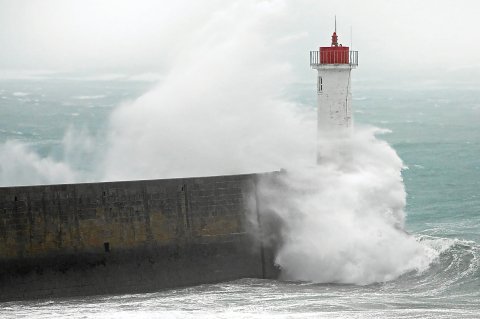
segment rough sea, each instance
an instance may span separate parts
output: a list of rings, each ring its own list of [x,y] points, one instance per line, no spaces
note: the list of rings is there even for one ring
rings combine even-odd
[[[409,88],[378,88],[364,84],[357,86],[354,82],[354,97],[355,123],[368,124],[387,129],[392,132],[381,136],[398,152],[406,167],[402,173],[407,193],[406,230],[419,241],[429,242],[441,253],[425,271],[406,273],[391,281],[366,285],[326,284],[250,279],[142,294],[86,297],[0,303],[0,318],[248,318],[252,317],[269,318],[480,318],[480,89],[413,86]],[[64,133],[72,126],[84,128],[96,136],[104,134],[106,120],[113,109],[121,103],[134,99],[149,89],[153,83],[118,80],[38,79],[0,80],[0,143],[12,140],[26,143],[42,156],[62,157]],[[315,97],[305,88],[301,89],[303,101],[315,105]]]

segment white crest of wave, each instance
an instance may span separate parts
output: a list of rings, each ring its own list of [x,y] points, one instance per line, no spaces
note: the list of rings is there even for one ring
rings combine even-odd
[[[403,230],[404,225],[406,196],[401,175],[402,162],[393,149],[385,142],[376,138],[375,134],[379,130],[372,128],[360,128],[350,137],[339,139],[320,140],[319,145],[322,152],[322,163],[317,166],[290,169],[275,183],[264,181],[261,185],[260,197],[263,203],[263,212],[277,216],[283,221],[282,242],[276,260],[286,279],[310,281],[324,283],[328,282],[366,284],[391,280],[409,271],[424,271],[438,254],[435,250],[421,244]]]

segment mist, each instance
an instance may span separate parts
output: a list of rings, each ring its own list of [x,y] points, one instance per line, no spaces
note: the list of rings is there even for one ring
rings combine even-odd
[[[135,74],[148,73],[167,74],[176,67],[179,55],[197,50],[199,45],[208,45],[222,40],[222,35],[232,29],[221,26],[205,37],[199,37],[212,20],[227,14],[236,23],[241,24],[250,15],[261,14],[265,8],[275,8],[276,20],[269,17],[252,32],[265,35],[267,47],[278,41],[287,44],[281,51],[272,51],[270,57],[282,58],[293,66],[293,73],[297,81],[310,82],[307,62],[308,52],[329,41],[336,15],[340,42],[359,50],[361,67],[357,71],[358,79],[395,86],[414,82],[437,81],[441,84],[455,83],[457,78],[478,84],[479,63],[477,58],[480,48],[476,33],[480,26],[476,17],[480,4],[474,0],[446,1],[386,1],[374,0],[364,3],[348,0],[321,2],[312,0],[296,1],[279,0],[271,1],[224,1],[212,0],[204,1],[106,0],[102,1],[48,0],[41,1],[19,0],[14,1],[0,0],[0,47],[0,74],[5,73],[32,71],[88,73],[97,75],[106,73]]]

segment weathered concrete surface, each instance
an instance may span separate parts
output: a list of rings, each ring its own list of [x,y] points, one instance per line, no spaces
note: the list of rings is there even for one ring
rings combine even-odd
[[[150,291],[158,289],[222,281],[247,277],[275,277],[278,271],[273,265],[273,252],[261,246],[250,231],[249,220],[259,220],[255,198],[256,182],[258,174],[159,180],[0,188],[0,300],[111,293],[128,293]]]

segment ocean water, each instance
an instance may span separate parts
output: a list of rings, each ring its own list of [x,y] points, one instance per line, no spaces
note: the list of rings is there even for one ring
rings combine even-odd
[[[251,279],[143,294],[112,296],[102,296],[2,303],[0,307],[0,318],[45,318],[60,317],[83,318],[236,318],[251,317],[284,318],[480,318],[480,90],[456,88],[376,88],[363,84],[354,88],[355,121],[360,125],[371,125],[387,129],[392,132],[381,136],[392,145],[407,166],[402,172],[407,194],[407,211],[406,230],[419,241],[427,243],[441,253],[426,271],[407,273],[392,281],[367,285],[321,284]],[[62,155],[62,141],[65,131],[72,126],[84,128],[97,137],[104,135],[109,115],[116,106],[141,95],[154,85],[150,82],[63,80],[1,80],[0,85],[0,143],[10,140],[22,141],[44,156],[48,154],[60,159]],[[306,93],[297,98],[303,102],[314,106],[314,97],[304,87]]]

